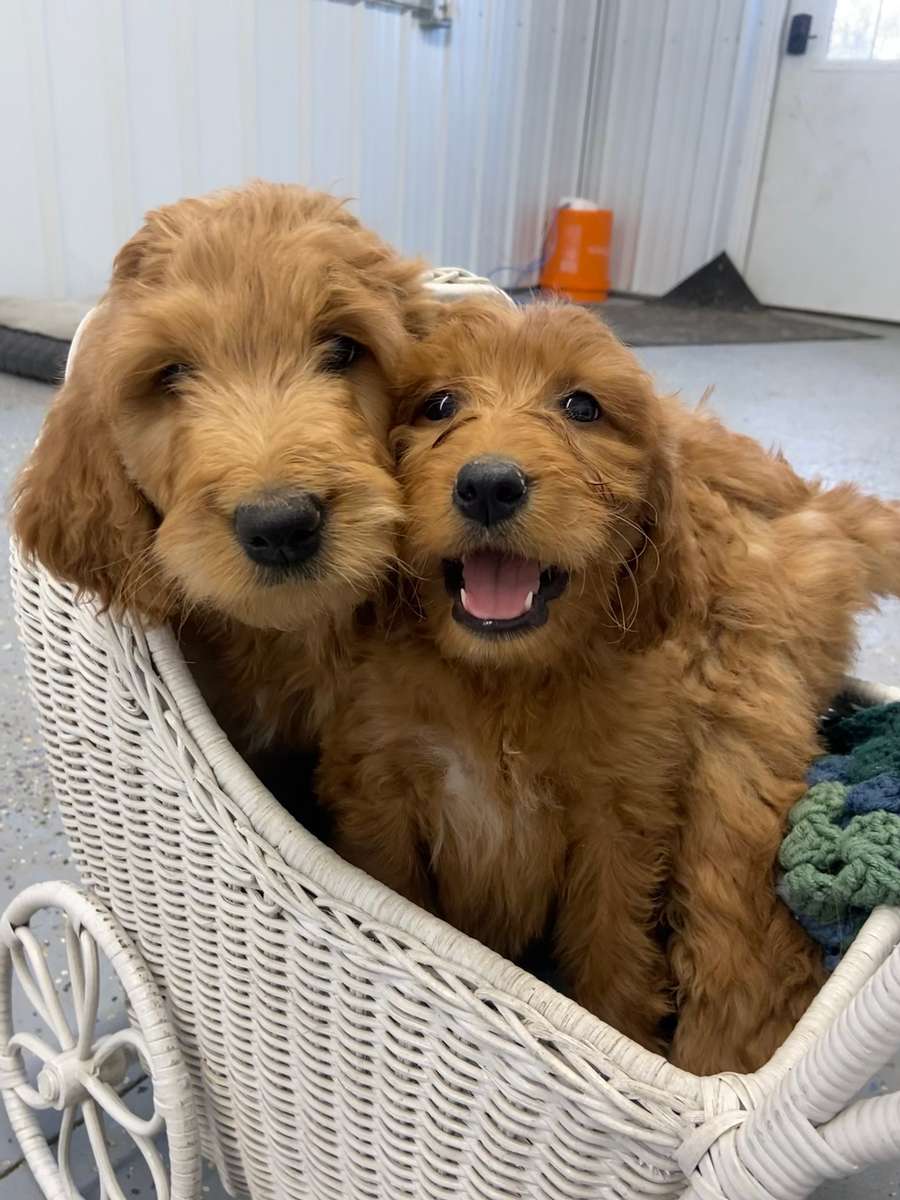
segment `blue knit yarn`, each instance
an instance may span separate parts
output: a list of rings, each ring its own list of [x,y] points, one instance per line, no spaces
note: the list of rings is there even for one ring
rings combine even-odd
[[[884,810],[895,813],[900,813],[900,776],[885,772],[849,788],[846,800],[846,812],[850,815],[867,813],[879,810]]]
[[[858,932],[872,908],[879,903],[898,903],[900,863],[896,825],[900,815],[900,703],[878,706],[832,722],[827,735],[833,752],[814,761],[807,774],[809,790],[789,814],[789,829],[779,857],[783,871],[777,891],[809,934],[824,947],[827,966],[834,966]]]

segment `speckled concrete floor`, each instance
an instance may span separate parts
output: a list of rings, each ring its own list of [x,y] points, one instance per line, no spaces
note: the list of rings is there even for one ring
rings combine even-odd
[[[663,389],[680,392],[685,401],[695,401],[710,384],[716,387],[712,403],[728,424],[765,442],[780,444],[799,471],[834,481],[850,479],[881,495],[900,496],[900,475],[896,447],[900,445],[900,330],[885,330],[883,340],[643,349],[640,355]],[[32,880],[73,876],[41,761],[35,722],[25,694],[23,665],[9,607],[5,541],[0,546],[0,903]],[[34,438],[51,391],[46,387],[0,375],[0,488],[5,496],[14,472]],[[893,603],[861,625],[858,675],[900,684],[900,604]],[[885,1200],[900,1194],[900,1166],[891,1164],[821,1189],[817,1200]],[[0,1200],[41,1200],[4,1119],[0,1121]],[[123,1147],[115,1158],[129,1195],[149,1198],[153,1193],[133,1156]],[[873,1083],[876,1089],[900,1086],[900,1076],[893,1064]],[[79,1180],[86,1200],[93,1200],[98,1189],[85,1162]],[[207,1176],[202,1192],[212,1199],[224,1195],[215,1179]]]

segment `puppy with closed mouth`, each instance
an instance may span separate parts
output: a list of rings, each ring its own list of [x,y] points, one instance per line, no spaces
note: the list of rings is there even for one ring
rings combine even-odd
[[[353,646],[358,608],[381,590],[394,558],[401,506],[388,443],[391,404],[389,385],[423,304],[419,265],[402,259],[363,226],[335,198],[299,187],[259,183],[174,204],[153,212],[116,258],[110,287],[84,330],[67,379],[55,400],[15,490],[13,524],[23,552],[113,609],[152,623],[171,621],[220,722],[242,752],[309,745],[332,701],[335,679]]]
[[[336,816],[340,850],[352,862],[509,958],[521,957],[533,940],[550,932],[567,985],[582,1004],[647,1047],[662,1049],[661,1020],[679,1007],[673,1058],[694,1072],[753,1069],[768,1058],[805,1008],[823,978],[817,951],[775,896],[772,875],[786,812],[803,791],[805,769],[816,748],[816,714],[836,688],[853,652],[853,616],[879,593],[900,588],[900,520],[896,508],[840,487],[827,492],[798,478],[785,463],[701,413],[659,396],[631,353],[586,310],[535,305],[519,312],[492,300],[464,300],[448,307],[409,359],[394,438],[407,514],[401,552],[408,568],[408,616],[363,656],[324,735],[319,791]]]

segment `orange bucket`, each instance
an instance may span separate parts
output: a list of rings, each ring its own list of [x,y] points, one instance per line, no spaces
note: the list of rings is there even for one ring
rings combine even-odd
[[[573,301],[600,302],[607,300],[609,288],[609,262],[613,217],[612,211],[575,205],[570,207],[561,207],[556,211],[548,238],[550,252],[541,270],[539,281],[541,287],[558,293]]]

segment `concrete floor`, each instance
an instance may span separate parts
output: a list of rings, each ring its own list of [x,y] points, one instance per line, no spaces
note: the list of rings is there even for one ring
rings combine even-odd
[[[882,340],[740,346],[648,348],[639,354],[663,389],[680,392],[686,402],[695,402],[710,384],[716,387],[711,403],[728,424],[765,442],[781,445],[798,470],[834,481],[848,479],[884,496],[900,496],[900,470],[895,449],[900,443],[900,330],[888,329]],[[4,532],[0,529],[0,863],[0,907],[22,887],[36,879],[74,877],[43,767],[34,718],[26,696],[23,666],[10,611]],[[33,441],[51,393],[48,387],[0,375],[0,492],[6,495],[14,472]],[[861,624],[858,675],[900,684],[900,604],[892,603]],[[900,1194],[900,1165],[891,1164],[821,1189],[817,1200],[880,1200]],[[0,1119],[0,1200],[41,1200],[4,1118]],[[152,1197],[152,1188],[125,1145],[113,1154],[129,1196]],[[900,1086],[900,1076],[892,1063],[871,1085],[877,1091]],[[94,1200],[99,1190],[85,1157],[80,1182],[85,1200]],[[202,1190],[211,1200],[224,1195],[216,1179],[207,1175]]]

